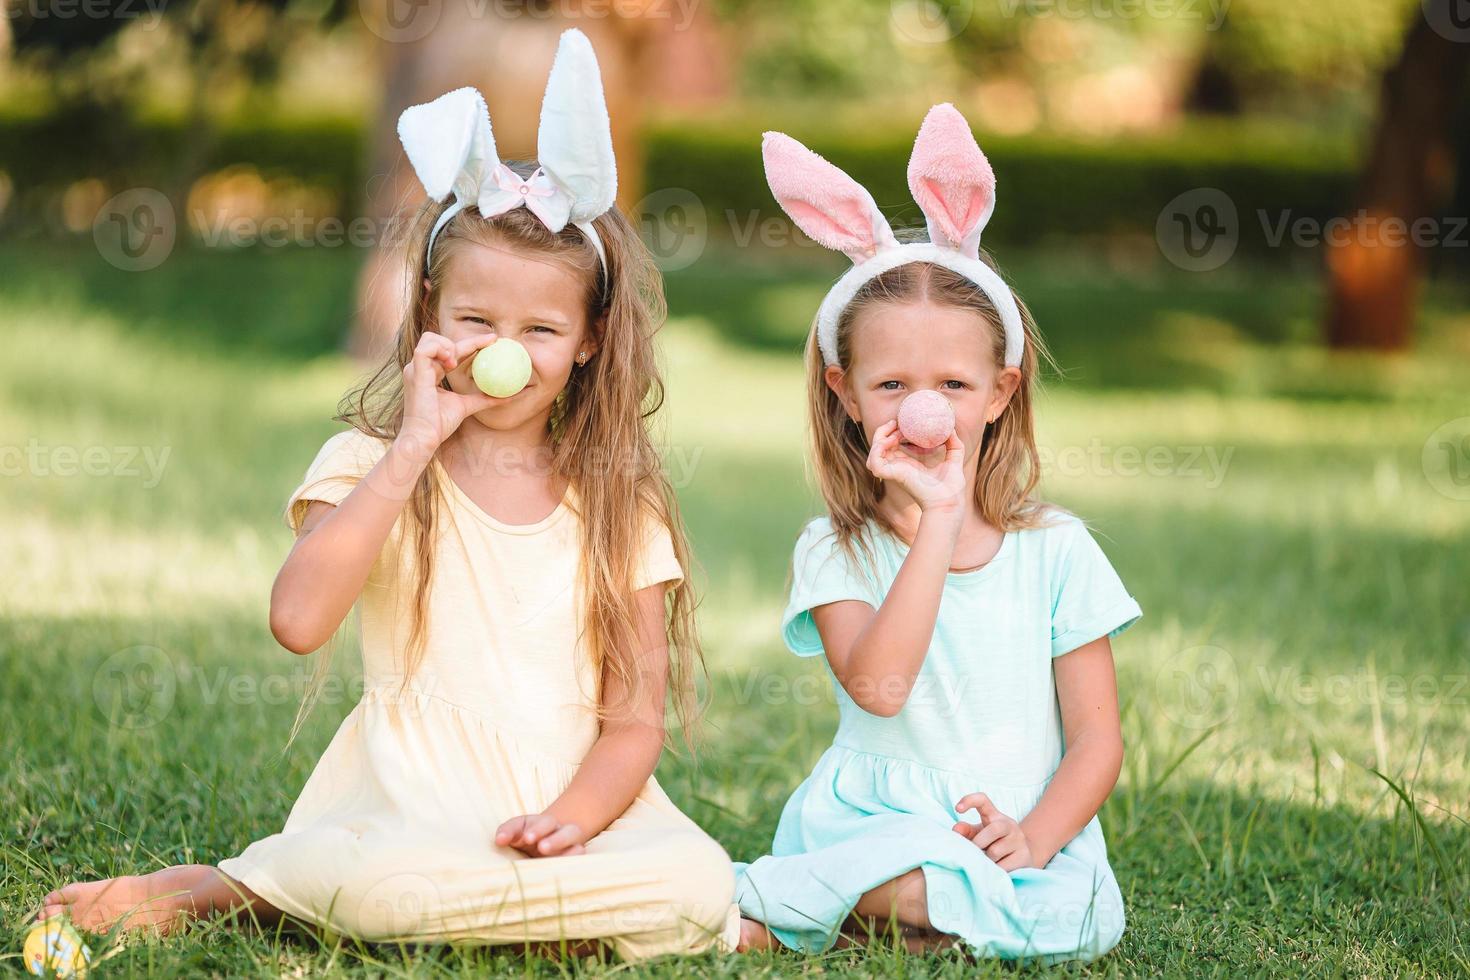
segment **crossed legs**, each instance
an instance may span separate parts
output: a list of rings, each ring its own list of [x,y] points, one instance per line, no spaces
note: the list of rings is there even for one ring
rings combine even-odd
[[[917,953],[952,946],[956,940],[952,936],[934,931],[928,916],[925,879],[922,869],[916,868],[863,894],[853,909],[837,941],[839,947],[864,944],[870,937],[880,935],[896,927],[899,937],[909,951]],[[776,948],[780,945],[763,922],[742,918],[739,950],[743,952]]]

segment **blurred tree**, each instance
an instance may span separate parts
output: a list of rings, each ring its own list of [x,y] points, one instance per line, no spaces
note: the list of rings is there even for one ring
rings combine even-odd
[[[951,45],[967,77],[976,81],[974,108],[982,126],[1003,132],[1039,128],[1100,134],[1156,129],[1178,116],[1212,21],[1209,3],[1161,5],[1156,16],[1143,4],[1098,5],[1049,0],[965,0],[945,6],[957,32]]]
[[[1420,0],[1123,0],[1103,3],[1045,0],[717,0],[721,18],[736,25],[742,92],[765,100],[850,95],[891,102],[908,94],[918,103],[944,87],[977,110],[983,127],[1020,130],[1025,119],[1042,128],[1108,130],[1157,127],[1185,112],[1266,113],[1358,127],[1372,114],[1371,83],[1398,49],[1403,18]]]
[[[718,0],[719,18],[740,28],[730,36],[738,49],[741,90],[756,98],[802,98],[841,95],[895,95],[914,85],[949,84],[956,78],[948,42],[958,27],[948,21],[948,11],[930,3],[897,0]]]
[[[258,92],[276,79],[283,55],[305,27],[324,28],[342,20],[348,0],[176,0],[151,4],[133,0],[91,0],[67,17],[41,4],[10,0],[8,8],[16,60],[40,71],[48,79],[53,113],[70,119],[74,130],[86,133],[95,153],[107,154],[109,147],[122,147],[133,137],[131,110],[141,103],[144,86],[155,83],[149,64],[131,65],[108,56],[127,30],[157,29],[160,22],[183,42],[188,75],[184,97],[187,141],[160,189],[180,208],[201,169],[216,136],[216,114],[210,100],[235,87]]]
[[[1398,58],[1382,77],[1378,118],[1345,235],[1327,237],[1328,306],[1325,334],[1330,347],[1402,350],[1410,343],[1425,255],[1417,228],[1429,226],[1436,237],[1449,233],[1435,213],[1453,189],[1455,175],[1453,119],[1463,101],[1470,72],[1470,42],[1449,36],[1443,26],[1457,24],[1451,17],[1463,0],[1425,0],[1422,14],[1417,6]]]
[[[1298,0],[1289,4],[1271,0],[1219,0],[1226,14],[1215,29],[1202,35],[1205,45],[1192,108],[1209,111],[1208,96],[1228,90],[1232,108],[1246,111],[1303,114],[1345,113],[1354,123],[1372,110],[1369,87],[1400,49],[1403,23],[1410,10],[1418,8],[1419,0]]]

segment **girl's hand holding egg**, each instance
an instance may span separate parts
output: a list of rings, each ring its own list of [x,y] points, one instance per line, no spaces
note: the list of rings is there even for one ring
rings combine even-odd
[[[403,369],[403,416],[399,437],[411,439],[416,454],[429,455],[455,431],[467,416],[495,405],[496,399],[479,391],[466,394],[443,387],[444,378],[467,358],[498,342],[495,334],[482,334],[456,343],[437,333],[426,331],[421,335],[411,360]]]
[[[921,510],[946,509],[962,512],[965,483],[963,468],[964,448],[957,435],[951,433],[945,445],[945,457],[936,465],[927,465],[902,449],[898,420],[891,420],[875,431],[867,462],[868,468],[878,479],[894,482],[905,490],[920,506]]]

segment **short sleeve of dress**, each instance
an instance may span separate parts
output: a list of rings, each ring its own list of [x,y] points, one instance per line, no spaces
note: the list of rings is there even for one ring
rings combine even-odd
[[[1115,570],[1082,520],[1073,519],[1065,530],[1069,542],[1061,548],[1059,562],[1053,577],[1051,655],[1055,658],[1099,638],[1116,636],[1141,618],[1141,608],[1128,592]]]
[[[661,583],[676,583],[684,578],[684,572],[676,556],[670,531],[666,524],[658,518],[650,516],[645,522],[644,540],[634,582],[635,590]]]
[[[311,501],[323,501],[336,505],[341,503],[388,450],[385,442],[353,428],[334,435],[326,441],[307,470],[302,482],[290,495],[284,513],[285,522],[295,532],[299,532]]]
[[[842,600],[864,601],[876,608],[882,600],[870,574],[841,548],[828,520],[822,517],[809,523],[798,538],[793,555],[793,584],[787,605],[782,616],[782,637],[789,649],[798,656],[811,656],[823,652],[820,635],[811,613],[815,607]]]

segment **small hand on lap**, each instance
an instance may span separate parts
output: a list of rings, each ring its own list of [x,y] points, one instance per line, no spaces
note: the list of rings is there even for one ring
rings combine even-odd
[[[576,824],[564,823],[550,813],[540,813],[517,816],[505,822],[496,830],[495,843],[499,846],[512,847],[531,857],[567,856],[584,853],[586,848],[581,841],[581,830]]]
[[[979,811],[982,823],[972,824],[961,821],[956,823],[952,829],[969,839],[1003,869],[1009,872],[1025,867],[1036,867],[1029,840],[1017,821],[999,811],[984,793],[973,793],[965,796],[955,804],[956,811],[961,813],[972,808]]]

